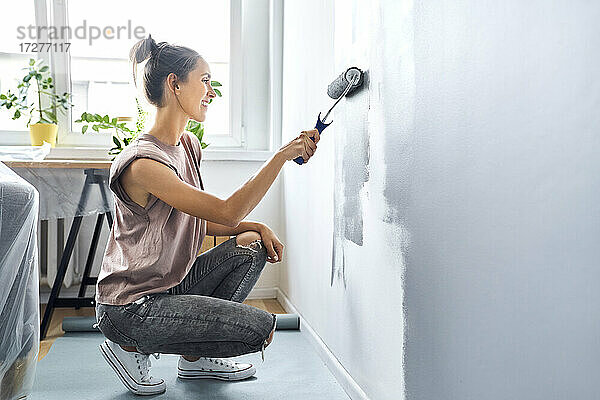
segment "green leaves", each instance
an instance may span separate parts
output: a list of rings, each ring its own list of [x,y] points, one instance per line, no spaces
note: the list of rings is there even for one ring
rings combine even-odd
[[[33,116],[38,117],[38,122],[47,123],[57,123],[56,109],[64,113],[72,104],[70,101],[70,93],[64,93],[60,96],[53,91],[55,87],[50,72],[49,66],[45,65],[43,59],[36,60],[32,58],[29,59],[28,66],[23,68],[27,73],[17,85],[18,95],[10,92],[10,90],[5,93],[0,94],[0,108],[3,107],[9,110],[14,110],[13,119],[18,119],[25,113],[29,114],[28,126]],[[33,83],[37,89],[35,97],[35,102],[28,103],[27,99],[30,92],[30,88]]]
[[[203,131],[202,124],[196,121],[192,120],[188,120],[187,124],[186,125],[186,130],[191,132],[195,134],[197,134],[200,129],[202,129]]]
[[[222,94],[220,90],[219,89],[215,89],[214,87],[222,87],[222,85],[220,82],[216,81],[211,81],[211,86],[213,86],[213,90],[214,90],[216,94],[220,97],[222,97]],[[209,104],[211,103],[213,99],[210,99]]]
[[[138,98],[136,97],[137,116],[136,123],[136,135],[139,135],[144,129],[145,124],[148,114],[142,107]]]
[[[75,120],[76,123],[82,123],[86,124],[82,128],[82,133],[86,132],[90,124],[93,131],[99,132],[102,129],[115,129],[121,132],[132,133],[130,129],[125,126],[125,123],[118,123],[118,118],[115,117],[111,119],[108,115],[101,116],[100,114],[92,114],[87,112],[83,112],[79,119]]]
[[[55,113],[47,109],[43,109],[42,112],[48,117],[47,119],[53,123],[57,123],[57,118]]]
[[[185,130],[190,132],[194,134],[199,140],[201,144],[203,149],[204,148],[209,145],[204,143],[203,144],[202,140],[204,133],[204,127],[202,123],[192,120],[188,120]]]
[[[20,99],[21,98],[9,90],[4,94],[0,94],[0,108],[3,107],[7,110],[12,110],[13,114],[11,118],[14,120],[18,119],[22,116],[23,112],[27,110],[27,105]]]
[[[82,127],[82,134],[85,134],[88,130],[90,126],[93,131],[98,132],[102,130],[114,130],[114,134],[112,135],[112,139],[115,146],[109,150],[109,154],[117,154],[133,140],[137,135],[137,133],[127,127],[125,122],[120,122],[116,116],[112,118],[108,115],[100,116],[102,115],[96,113],[94,114],[86,112],[82,112],[81,117],[74,122],[79,123],[85,123]]]

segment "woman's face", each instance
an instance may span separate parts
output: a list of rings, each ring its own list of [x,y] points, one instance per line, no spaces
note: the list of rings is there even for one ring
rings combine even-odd
[[[199,59],[197,63],[196,68],[189,73],[186,82],[179,82],[179,89],[177,97],[182,107],[191,119],[201,122],[205,120],[210,99],[217,96],[211,85],[211,78],[209,66],[203,59]]]

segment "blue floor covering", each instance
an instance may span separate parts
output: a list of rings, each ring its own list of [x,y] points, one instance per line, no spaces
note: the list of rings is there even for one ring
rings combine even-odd
[[[105,339],[100,333],[88,332],[69,332],[55,341],[48,354],[38,363],[33,391],[28,400],[78,400],[133,399],[148,398],[185,400],[189,399],[276,400],[347,399],[349,398],[300,331],[276,331],[272,344],[265,351],[265,362],[261,360],[260,352],[237,357],[236,361],[251,362],[258,370],[254,376],[245,380],[231,382],[208,379],[190,381],[177,378],[177,355],[161,354],[160,359],[150,358],[152,362],[152,375],[164,379],[168,389],[163,394],[151,396],[138,396],[128,391],[100,354],[98,346]]]

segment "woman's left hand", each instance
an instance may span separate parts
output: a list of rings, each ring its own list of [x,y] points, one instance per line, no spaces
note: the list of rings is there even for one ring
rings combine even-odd
[[[267,261],[271,263],[275,263],[281,261],[283,257],[283,251],[284,245],[280,241],[275,234],[270,228],[263,224],[259,232],[261,236],[261,240],[267,251]]]

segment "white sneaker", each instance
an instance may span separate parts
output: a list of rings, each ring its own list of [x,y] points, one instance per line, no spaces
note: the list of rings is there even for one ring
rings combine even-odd
[[[226,380],[240,380],[250,377],[256,373],[256,369],[252,364],[244,363],[240,363],[226,359],[202,357],[196,361],[191,362],[180,356],[178,364],[178,377],[184,379],[193,379],[208,378]]]
[[[122,349],[118,344],[107,339],[99,346],[103,356],[116,373],[120,379],[129,390],[135,394],[142,395],[152,395],[162,393],[166,391],[166,385],[163,379],[154,378],[149,374],[151,365],[150,356],[136,352],[129,352]],[[156,359],[160,359],[160,354],[152,354]]]

